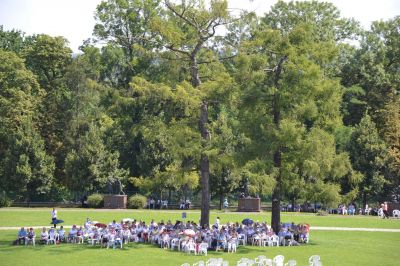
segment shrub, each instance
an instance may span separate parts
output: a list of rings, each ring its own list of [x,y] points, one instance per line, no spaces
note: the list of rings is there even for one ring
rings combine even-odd
[[[327,216],[329,213],[327,211],[323,210],[318,210],[316,215],[319,216]]]
[[[12,199],[11,201],[7,196],[0,196],[0,208],[5,207],[10,207],[12,203]]]
[[[88,201],[89,208],[90,207],[95,208],[99,208],[103,207],[104,203],[104,200],[103,195],[99,194],[93,194],[89,196],[87,201]]]
[[[133,209],[141,209],[146,207],[147,199],[145,196],[138,194],[131,196],[128,201],[128,206]]]

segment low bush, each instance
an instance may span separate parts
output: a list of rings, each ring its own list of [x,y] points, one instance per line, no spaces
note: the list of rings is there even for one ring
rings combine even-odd
[[[12,202],[12,200],[7,197],[8,196],[2,195],[0,197],[0,208],[5,207],[10,207]]]
[[[129,208],[136,209],[141,209],[146,207],[147,199],[145,196],[138,194],[129,197],[128,204]]]
[[[100,208],[104,206],[104,200],[103,195],[99,194],[93,194],[89,196],[87,201],[89,206],[89,207],[94,208]]]
[[[327,216],[329,213],[327,211],[323,210],[318,210],[316,214],[318,216]]]

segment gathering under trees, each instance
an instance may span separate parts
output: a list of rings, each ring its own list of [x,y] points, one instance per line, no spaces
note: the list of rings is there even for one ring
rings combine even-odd
[[[383,201],[400,201],[400,17],[372,23],[370,29],[363,29],[355,19],[344,18],[333,4],[319,1],[289,2],[279,1],[264,15],[229,9],[227,0],[104,0],[96,8],[93,36],[82,43],[79,54],[73,54],[64,37],[41,34],[27,36],[21,29],[8,31],[0,25],[0,192],[15,201],[52,201],[75,200],[94,193],[119,193],[123,186],[128,193],[177,202],[198,197],[197,203],[201,209],[201,226],[210,224],[210,207],[212,201],[221,208],[225,198],[237,199],[241,195],[257,197],[272,203],[272,229],[279,232],[281,204],[318,203],[329,209],[341,203],[371,204]]]

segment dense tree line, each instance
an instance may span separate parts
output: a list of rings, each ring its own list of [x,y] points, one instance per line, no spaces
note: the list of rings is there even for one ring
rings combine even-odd
[[[95,14],[94,38],[83,42],[78,55],[73,55],[66,39],[42,34],[29,36],[18,30],[6,31],[0,26],[0,190],[14,200],[63,200],[95,192],[118,193],[117,183],[146,195],[175,191],[184,195],[192,192],[201,193],[201,224],[209,223],[210,195],[221,201],[227,195],[245,190],[252,195],[268,196],[272,199],[273,216],[272,225],[276,230],[279,225],[281,201],[310,201],[332,206],[340,202],[358,201],[364,203],[381,200],[400,200],[400,47],[400,18],[374,22],[369,30],[362,30],[356,21],[341,17],[337,8],[328,2],[278,2],[261,18],[253,13],[230,14],[226,0],[212,0],[206,3],[200,0],[107,0],[98,5]]]

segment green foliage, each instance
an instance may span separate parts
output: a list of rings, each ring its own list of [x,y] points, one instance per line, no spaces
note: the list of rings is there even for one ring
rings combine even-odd
[[[12,200],[9,198],[7,196],[4,190],[1,196],[0,194],[0,208],[6,207],[10,207],[12,203]]]
[[[363,181],[360,184],[360,192],[363,199],[363,204],[367,203],[371,196],[377,196],[382,190],[385,183],[387,182],[384,178],[384,170],[386,149],[386,145],[379,135],[375,124],[367,113],[358,126],[354,129],[349,146],[350,156],[353,163],[353,168],[361,173],[364,177]]]
[[[340,12],[333,4],[316,1],[298,2],[278,1],[263,18],[253,13],[244,13],[235,19],[229,11],[227,0],[217,0],[207,3],[200,0],[171,1],[151,0],[106,0],[98,5],[95,13],[94,42],[105,42],[101,49],[88,39],[81,47],[83,54],[73,57],[65,39],[42,34],[29,36],[18,30],[6,31],[0,25],[0,187],[13,199],[62,199],[96,191],[118,193],[118,188],[125,185],[146,195],[174,191],[181,195],[196,193],[205,186],[209,171],[210,191],[203,192],[220,198],[243,189],[246,183],[250,193],[292,201],[313,200],[332,206],[341,201],[351,201],[361,197],[379,199],[400,199],[400,166],[399,51],[399,18],[373,23],[371,29],[361,33],[357,22],[340,16]],[[359,46],[353,46],[346,41],[362,35]],[[219,27],[225,27],[226,36],[217,36]],[[371,118],[363,117],[367,111]]]
[[[21,52],[25,45],[24,40],[24,33],[18,30],[5,31],[3,25],[0,25],[0,49],[7,51],[13,52],[17,54]]]
[[[323,210],[318,210],[316,215],[319,216],[328,216],[329,214],[327,211]]]
[[[147,198],[145,196],[138,194],[136,194],[128,198],[128,204],[129,208],[136,209],[142,209],[146,207],[147,202]]]
[[[103,195],[99,194],[93,194],[89,196],[87,201],[89,206],[89,207],[94,208],[102,208],[104,205],[104,199]]]
[[[43,138],[38,134],[37,123],[38,114],[37,110],[44,94],[35,79],[33,74],[25,68],[23,61],[14,54],[10,52],[4,52],[0,50],[0,91],[0,148],[0,188],[16,199],[21,198],[29,200],[37,194],[45,193],[49,190],[53,180],[54,166],[54,159],[46,153]]]
[[[43,35],[38,35],[33,38],[33,43],[25,48],[23,52],[27,67],[38,76],[38,81],[42,87],[49,91],[55,89],[57,82],[65,73],[66,68],[71,61],[72,50],[67,47],[67,40],[62,37],[53,37],[42,34]]]

